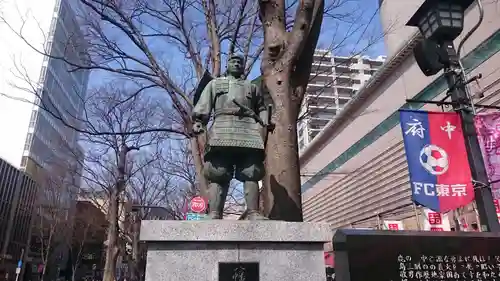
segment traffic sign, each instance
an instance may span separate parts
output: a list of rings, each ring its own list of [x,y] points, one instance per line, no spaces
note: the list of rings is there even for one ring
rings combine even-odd
[[[191,211],[195,213],[202,213],[206,211],[207,205],[205,199],[200,196],[196,196],[191,199],[190,206]]]
[[[205,214],[193,213],[187,213],[186,218],[186,220],[201,220],[205,219],[206,215]]]

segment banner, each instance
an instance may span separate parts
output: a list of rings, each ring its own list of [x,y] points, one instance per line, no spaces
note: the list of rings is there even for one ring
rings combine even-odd
[[[487,172],[489,181],[492,182],[491,187],[494,199],[500,199],[500,113],[498,112],[492,113],[480,114],[476,115],[474,121],[476,129],[486,171]]]
[[[425,208],[423,213],[424,217],[424,230],[431,231],[451,231],[449,218],[448,214],[444,214],[432,211],[432,210]]]
[[[436,212],[444,213],[466,205],[474,200],[474,190],[471,178],[471,173],[466,151],[460,116],[456,113],[428,112],[422,111],[400,110],[400,120],[403,136],[405,151],[408,164],[413,201]]]
[[[384,229],[387,230],[404,230],[404,227],[402,221],[390,221],[384,220]]]
[[[494,203],[496,211],[497,217],[499,220],[500,223],[500,204],[498,199],[494,199]]]

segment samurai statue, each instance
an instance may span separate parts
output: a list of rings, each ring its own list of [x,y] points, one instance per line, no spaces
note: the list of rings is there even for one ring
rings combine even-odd
[[[233,177],[243,183],[246,204],[247,208],[246,212],[248,220],[259,220],[266,219],[259,211],[259,187],[258,183],[264,176],[265,144],[270,123],[269,121],[270,113],[266,106],[259,87],[244,79],[243,74],[245,64],[244,57],[237,55],[232,55],[228,61],[226,76],[205,80],[205,86],[200,81],[198,98],[195,97],[195,105],[193,111],[193,134],[199,134],[203,133],[210,120],[213,111],[213,120],[210,127],[204,154],[205,162],[203,172],[209,183],[208,199],[209,203],[209,219],[222,219],[224,207],[230,183]]]

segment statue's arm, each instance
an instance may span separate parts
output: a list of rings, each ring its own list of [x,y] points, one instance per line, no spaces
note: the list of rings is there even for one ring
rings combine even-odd
[[[212,92],[213,81],[210,81],[207,85],[202,92],[198,101],[193,109],[193,113],[192,114],[194,122],[200,122],[206,126],[210,118],[211,111],[213,107],[213,101]]]
[[[252,85],[253,87],[253,91],[255,91],[254,96],[256,99],[256,104],[255,109],[256,107],[256,112],[264,123],[267,125],[268,121],[268,112],[262,92],[258,86],[254,85]]]

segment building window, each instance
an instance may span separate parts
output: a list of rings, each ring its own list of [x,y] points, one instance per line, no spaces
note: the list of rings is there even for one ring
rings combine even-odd
[[[27,156],[23,156],[21,160],[21,167],[26,167],[28,159],[28,158]]]
[[[30,146],[31,146],[33,134],[32,133],[28,133],[27,136],[25,143],[24,150],[29,150]]]
[[[34,128],[36,123],[37,115],[38,111],[37,110],[33,110],[31,115],[30,120],[29,126],[30,128]]]

